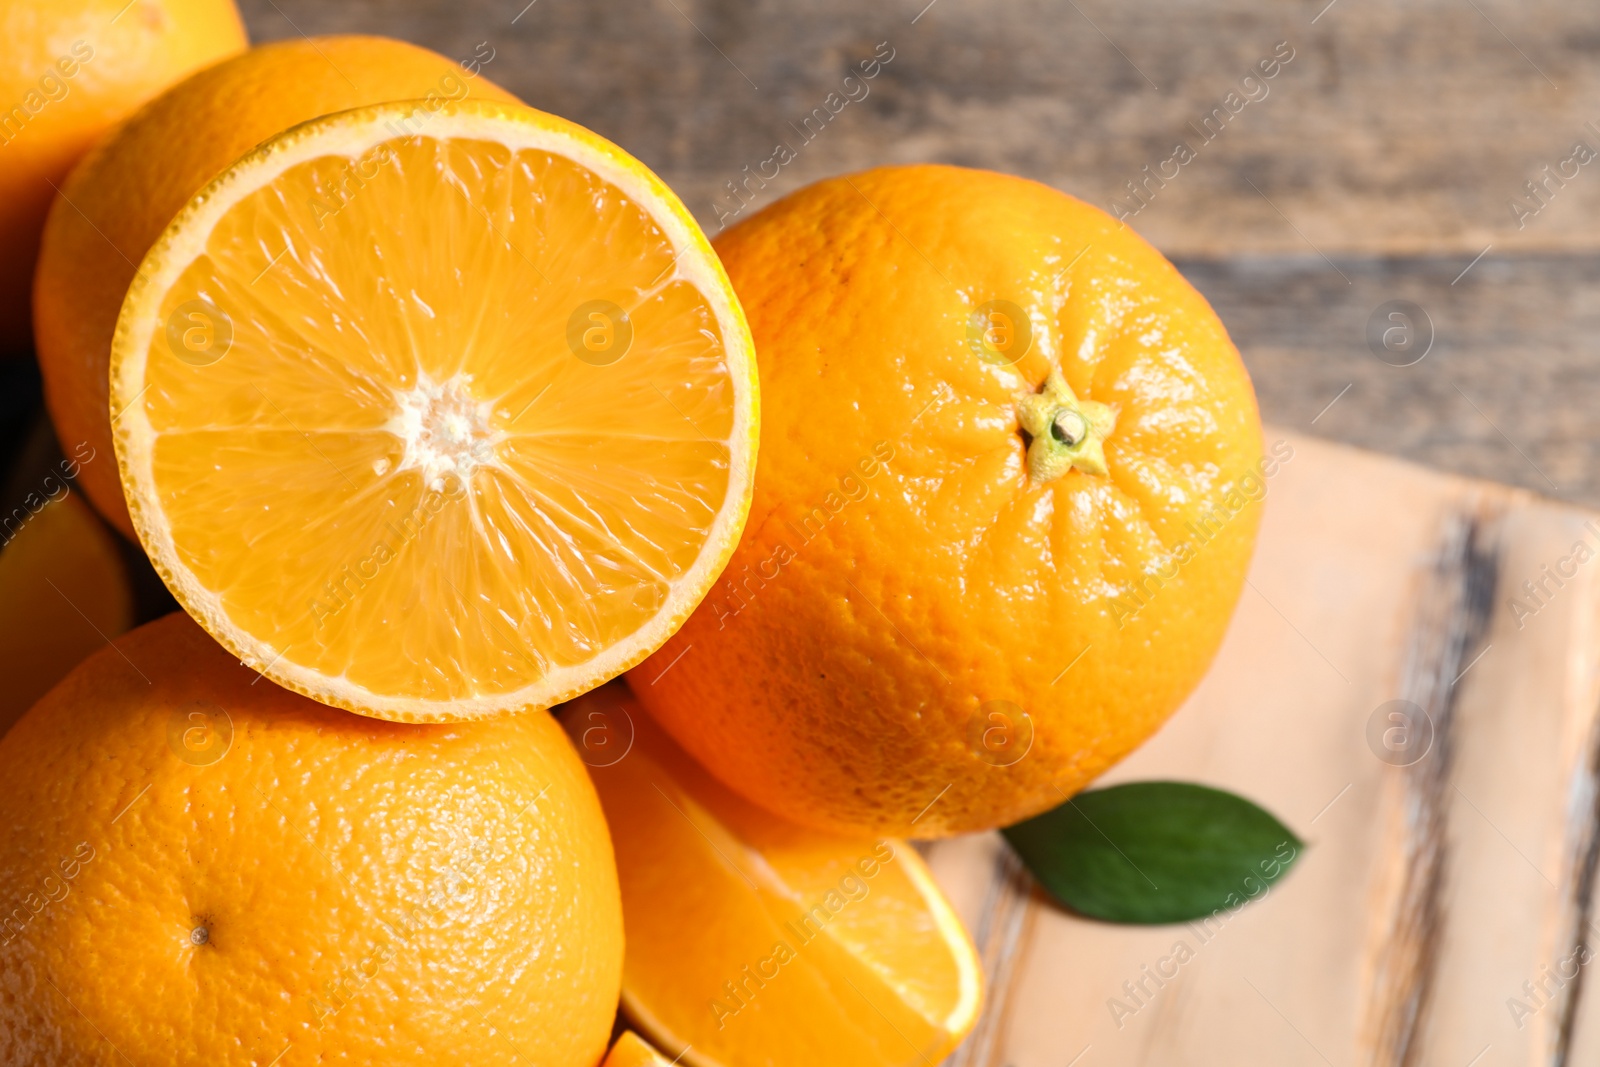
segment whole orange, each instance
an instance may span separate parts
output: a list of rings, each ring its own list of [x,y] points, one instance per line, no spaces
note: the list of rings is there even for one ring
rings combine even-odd
[[[47,493],[31,493],[22,505],[0,515],[0,667],[6,685],[0,691],[0,735],[25,714],[31,706],[87,656],[131,627],[133,620],[133,593],[118,539],[61,476],[80,465],[74,457],[41,479]]]
[[[680,743],[729,785],[782,816],[821,827],[927,837],[1009,824],[1061,803],[1154,732],[1195,686],[1218,648],[1246,575],[1269,470],[1249,376],[1218,318],[1173,266],[1138,236],[1099,210],[1033,181],[950,166],[888,167],[818,183],[777,202],[726,232],[715,242],[753,328],[764,408],[755,496],[742,543],[718,585],[678,634],[628,677],[639,698]]]
[[[95,140],[156,93],[200,67],[244,49],[248,41],[232,0],[10,0],[0,6],[0,250],[0,353],[15,353],[28,348],[30,283],[50,200],[70,169]]]
[[[447,726],[398,725],[333,710],[275,686],[233,660],[181,612],[141,628],[91,657],[28,713],[0,743],[0,775],[7,789],[0,847],[0,1062],[19,1065],[98,1064],[416,1065],[510,1063],[592,1067],[604,1054],[620,989],[622,938],[619,886],[606,824],[586,771],[553,718],[541,713]]]
[[[113,451],[108,395],[108,360],[119,309],[141,259],[177,212],[210,179],[262,141],[290,127],[325,114],[388,101],[418,98],[516,100],[483,77],[473,56],[461,63],[407,43],[384,38],[354,36],[300,39],[261,46],[191,76],[156,98],[92,151],[72,173],[48,218],[35,281],[35,329],[47,403],[64,448],[84,442],[108,457]],[[134,536],[114,462],[86,465],[80,481],[96,507],[130,538]]]

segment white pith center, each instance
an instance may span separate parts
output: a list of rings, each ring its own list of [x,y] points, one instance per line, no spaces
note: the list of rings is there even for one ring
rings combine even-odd
[[[427,488],[436,492],[445,490],[447,477],[453,474],[461,485],[470,485],[471,475],[478,466],[496,463],[495,445],[499,437],[491,425],[492,401],[479,401],[471,391],[471,375],[459,373],[440,383],[421,373],[414,387],[395,391],[396,413],[384,427],[402,441],[403,454],[395,473],[418,469]],[[376,474],[387,474],[387,462],[381,459],[376,465]]]

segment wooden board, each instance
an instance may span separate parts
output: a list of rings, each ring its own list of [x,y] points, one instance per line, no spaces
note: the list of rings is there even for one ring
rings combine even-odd
[[[948,1062],[954,1067],[1252,1064],[1489,1067],[1594,1063],[1600,1055],[1600,999],[1582,967],[1564,984],[1549,978],[1586,943],[1600,944],[1587,904],[1596,864],[1596,709],[1600,696],[1600,524],[1589,514],[1495,485],[1452,478],[1361,452],[1269,431],[1290,441],[1295,455],[1271,482],[1261,538],[1248,586],[1217,663],[1190,701],[1157,736],[1103,781],[1174,778],[1207,782],[1247,795],[1274,811],[1308,844],[1290,876],[1243,909],[1196,924],[1149,928],[1107,925],[1072,917],[1042,897],[993,833],[929,846],[933,867],[980,942],[991,986],[985,1017],[975,1036]],[[1369,719],[1396,698],[1421,706],[1433,728],[1430,746],[1398,751],[1369,736]],[[1548,593],[1536,601],[1522,592],[1522,582],[1543,580]],[[1572,572],[1558,588],[1546,567]],[[1550,991],[1531,997],[1524,980]]]

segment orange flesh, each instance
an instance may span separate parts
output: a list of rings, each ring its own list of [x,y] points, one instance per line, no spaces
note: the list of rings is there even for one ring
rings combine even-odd
[[[970,942],[915,851],[905,841],[842,836],[810,830],[778,819],[726,790],[671,742],[617,683],[567,704],[561,716],[587,761],[612,832],[623,901],[626,942],[623,994],[625,1013],[664,1050],[688,1049],[682,1061],[693,1067],[732,1067],[753,1062],[775,1067],[878,1067],[937,1063],[956,1046],[977,1017],[981,980]]]
[[[699,288],[675,274],[672,245],[644,209],[580,164],[559,156],[485,141],[418,136],[392,139],[355,157],[325,156],[292,167],[230,208],[161,303],[141,400],[153,431],[156,492],[182,561],[240,629],[270,641],[288,661],[377,692],[429,700],[504,694],[553,669],[582,663],[648,623],[701,552],[729,489],[735,397],[716,316]],[[590,301],[609,301],[626,311],[633,341],[614,362],[619,323],[578,313]],[[228,311],[222,324],[188,316],[196,299]]]

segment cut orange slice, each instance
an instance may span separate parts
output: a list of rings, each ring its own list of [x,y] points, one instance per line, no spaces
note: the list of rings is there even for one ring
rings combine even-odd
[[[971,941],[917,853],[902,840],[838,837],[784,822],[727,791],[673,744],[618,682],[569,703],[561,715],[596,784],[613,837],[622,891],[626,937],[623,992],[624,1011],[655,1043],[696,1067],[816,1067],[918,1067],[943,1060],[976,1021],[981,999],[981,971]]]
[[[673,1067],[673,1063],[637,1035],[630,1031],[625,1031],[618,1039],[612,1047],[601,1067]]]
[[[177,216],[143,261],[121,312],[111,358],[111,407],[124,489],[139,537],[175,596],[227,648],[278,683],[335,706],[404,722],[450,720],[555,703],[616,675],[659,646],[702,598],[737,542],[748,506],[757,435],[757,382],[747,327],[717,258],[681,202],[634,158],[577,125],[522,106],[434,99],[362,109],[317,119],[270,140],[221,174]]]

